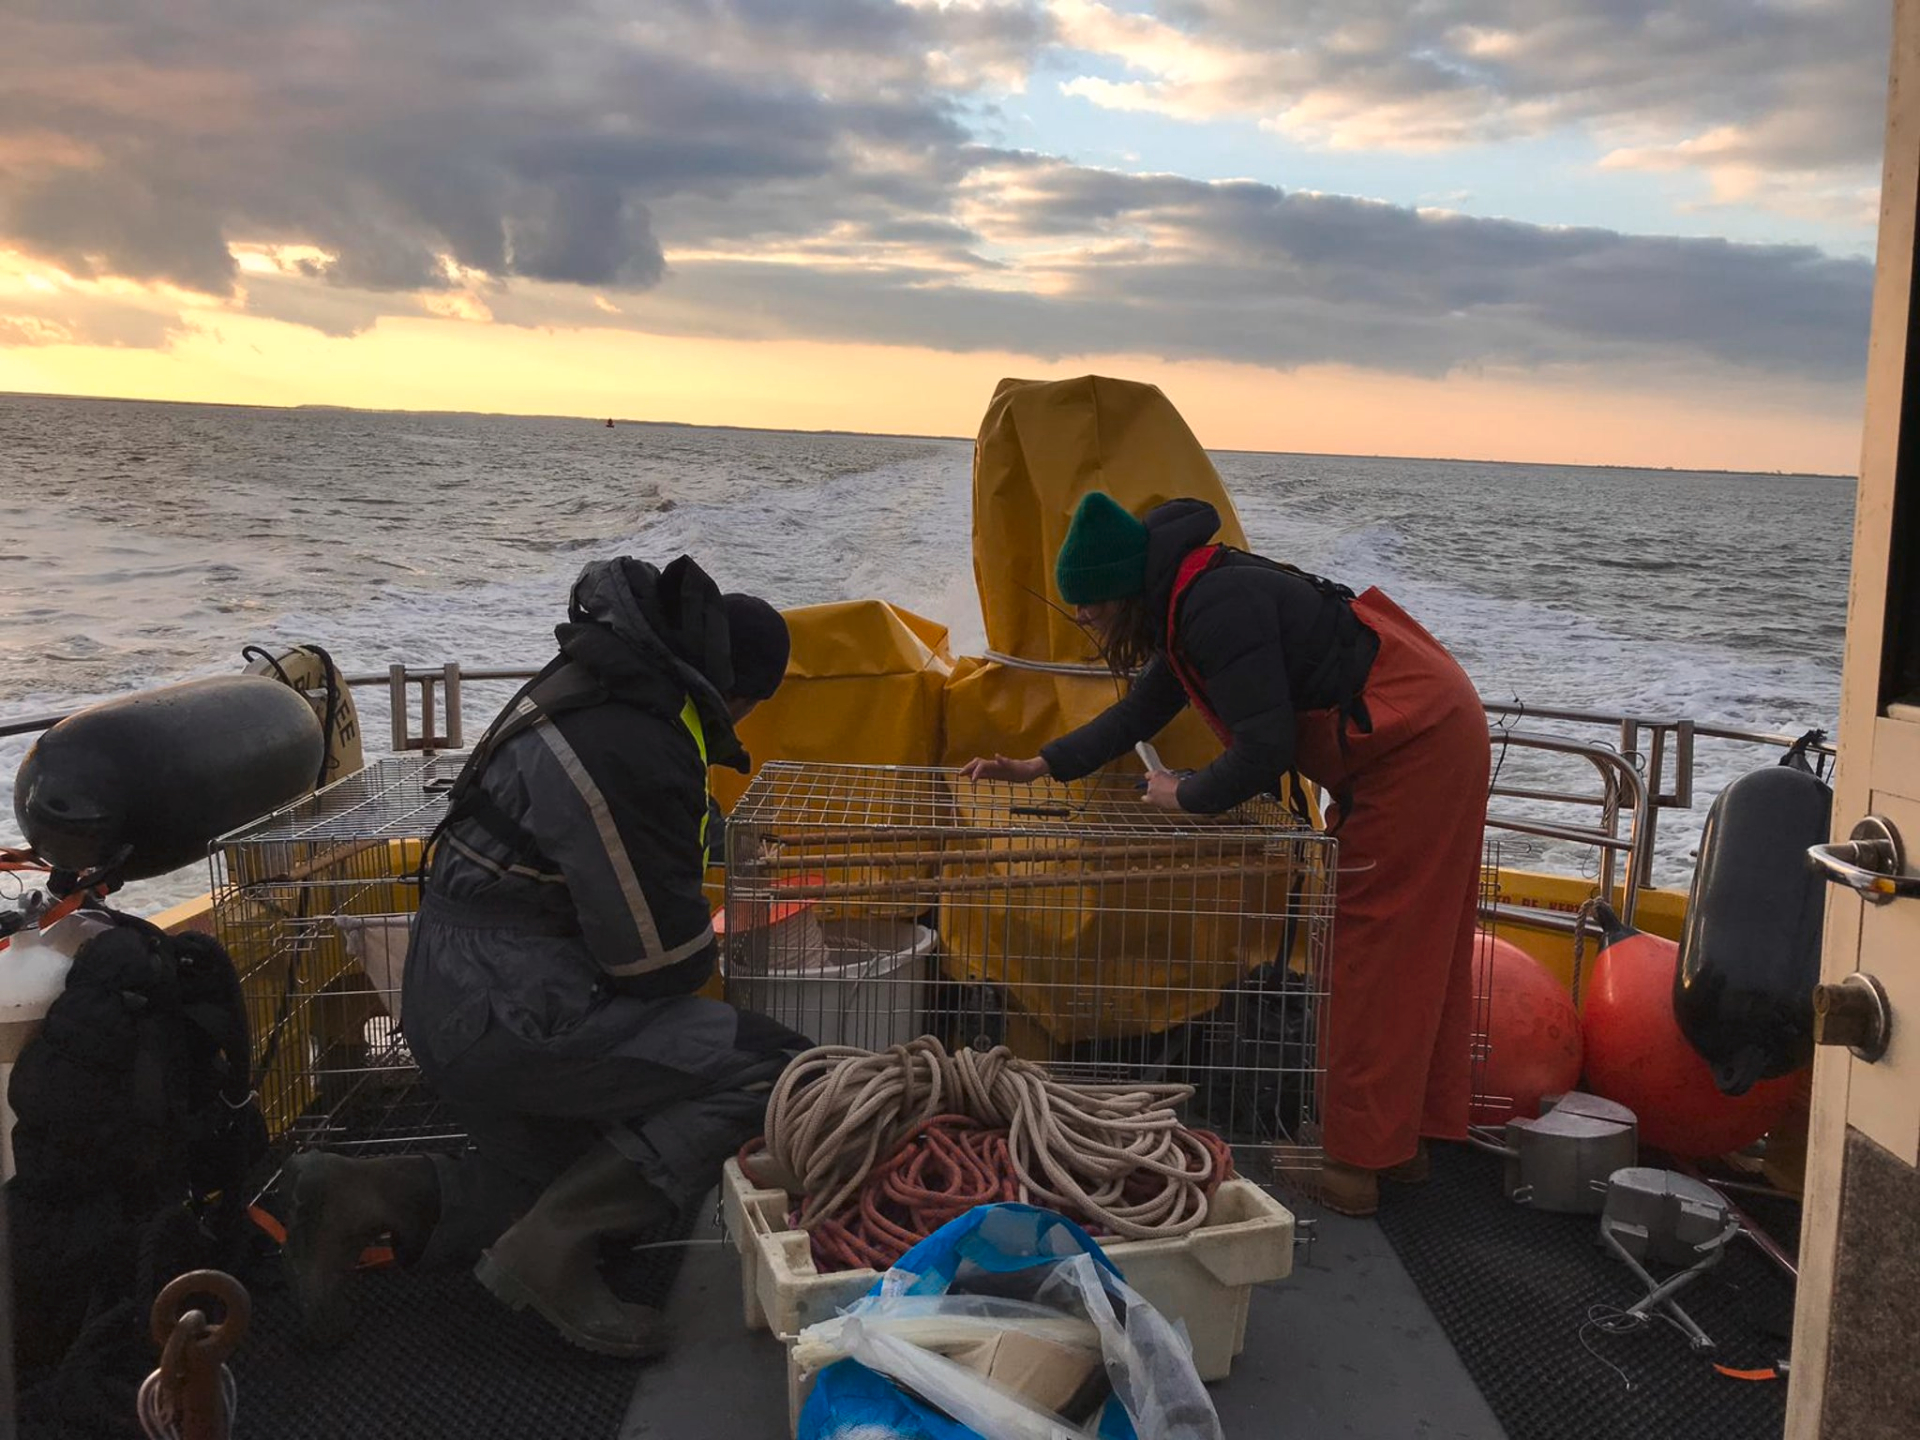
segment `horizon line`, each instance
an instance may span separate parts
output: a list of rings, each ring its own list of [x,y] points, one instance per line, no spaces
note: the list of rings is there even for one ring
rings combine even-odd
[[[855,430],[836,427],[812,429],[784,426],[762,426],[566,413],[357,406],[318,402],[282,404],[237,401],[158,399],[139,396],[0,390],[0,399],[10,398],[253,410],[281,412],[320,411],[378,415],[419,415],[581,421],[604,427],[608,419],[619,425],[807,436],[948,441],[973,444],[973,437],[909,432]],[[1270,450],[1201,445],[1207,454],[1340,459],[1393,460],[1427,463],[1636,471],[1644,473],[1826,479],[1859,482],[1855,473],[1786,470],[1755,470],[1714,467],[1500,459],[1482,457],[1295,450]]]

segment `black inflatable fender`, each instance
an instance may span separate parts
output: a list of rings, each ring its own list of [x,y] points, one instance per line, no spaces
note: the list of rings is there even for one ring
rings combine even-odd
[[[1743,775],[1723,790],[1709,810],[1691,887],[1674,988],[1674,1012],[1684,1036],[1711,1066],[1722,1093],[1739,1096],[1760,1080],[1790,1074],[1810,1062],[1812,1051],[1812,992],[1819,979],[1826,885],[1806,862],[1806,848],[1829,839],[1833,792],[1819,777],[1790,763]]]
[[[304,696],[274,680],[250,676],[225,676],[174,685],[106,702],[71,715],[42,734],[20,764],[13,804],[22,833],[42,859],[59,869],[83,872],[111,864],[116,880],[135,880],[165,873],[205,858],[211,841],[311,791],[326,751],[321,723]]]

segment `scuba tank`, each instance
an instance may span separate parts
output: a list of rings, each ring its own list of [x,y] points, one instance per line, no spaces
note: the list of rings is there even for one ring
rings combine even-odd
[[[1824,733],[1813,730],[1795,744],[1780,764],[1739,777],[1716,798],[1708,814],[1691,889],[1673,991],[1674,1013],[1688,1042],[1711,1065],[1717,1087],[1728,1096],[1742,1095],[1760,1079],[1784,1076],[1810,1063],[1813,1041],[1812,993],[1819,980],[1825,896],[1824,882],[1806,863],[1807,848],[1829,839],[1833,793],[1808,760],[1807,751]]]
[[[303,695],[276,680],[249,676],[227,676],[182,683],[106,702],[69,716],[42,734],[23,760],[16,779],[14,814],[30,846],[56,870],[94,873],[113,884],[160,875],[205,858],[212,840],[313,790],[327,752],[321,722]]]

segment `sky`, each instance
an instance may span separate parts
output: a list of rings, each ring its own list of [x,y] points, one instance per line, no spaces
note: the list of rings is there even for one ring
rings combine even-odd
[[[1888,0],[542,0],[166,0],[0,0],[0,390],[239,402],[556,413],[760,426],[971,435],[998,379],[1103,373],[1159,383],[1207,445],[1234,448],[1852,473],[1857,463],[1890,27]]]

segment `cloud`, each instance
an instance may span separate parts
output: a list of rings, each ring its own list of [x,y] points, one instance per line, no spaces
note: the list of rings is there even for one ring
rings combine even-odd
[[[832,181],[853,196],[922,183],[932,157],[965,141],[954,107],[973,74],[983,86],[1022,64],[1043,33],[1037,12],[1027,3],[915,6],[884,0],[828,0],[802,7],[771,0],[649,0],[645,6],[565,0],[532,9],[513,0],[458,5],[316,6],[301,0],[188,0],[131,14],[111,0],[78,0],[9,20],[0,83],[0,235],[78,275],[115,274],[226,296],[239,280],[232,244],[298,240],[326,251],[328,278],[377,291],[445,288],[443,256],[489,276],[641,287],[658,282],[664,267],[654,212],[680,196],[717,201],[757,187]]]
[[[628,306],[628,322],[694,333],[720,322],[741,338],[808,336],[1054,356],[1116,352],[1227,359],[1283,368],[1333,362],[1424,376],[1488,366],[1655,365],[1672,361],[1852,383],[1863,367],[1873,267],[1806,247],[1631,236],[1601,229],[1560,229],[1233,182],[1113,173],[1030,156],[981,154],[958,209],[1001,267],[953,273],[921,260],[865,269],[720,257],[675,263],[674,282]]]
[[[1118,173],[978,144],[972,119],[1061,37],[1126,62],[1140,103],[1273,110],[1349,144],[1380,129],[1448,145],[1569,115],[1678,115],[1690,81],[1721,128],[1628,136],[1614,164],[1746,166],[1762,190],[1796,164],[1835,175],[1859,139],[1793,137],[1771,111],[1733,106],[1732,67],[1704,49],[1712,25],[1642,6],[1638,28],[1553,0],[1528,6],[1538,23],[1516,28],[1517,0],[1460,0],[1411,20],[1382,2],[1183,0],[1155,21],[1079,0],[725,0],[562,0],[534,11],[504,0],[445,6],[327,7],[286,0],[186,0],[131,20],[110,0],[72,0],[14,24],[0,62],[0,240],[59,277],[59,296],[18,297],[0,284],[0,344],[58,343],[60,331],[121,313],[120,343],[163,343],[182,315],[243,311],[346,338],[390,316],[535,327],[610,327],[740,339],[806,337],[1054,356],[1122,353],[1233,360],[1281,368],[1332,363],[1424,376],[1492,366],[1696,367],[1851,383],[1863,362],[1871,266],[1807,249],[1552,228],[1236,182]],[[1635,82],[1617,40],[1645,32],[1674,48]],[[1842,63],[1851,42],[1809,39],[1798,61]],[[1775,40],[1798,35],[1800,7],[1769,20]],[[1701,0],[1702,11],[1726,21],[1731,4]]]
[[[1883,0],[1447,0],[1415,6],[1396,0],[1171,0],[1156,18],[1098,0],[1051,0],[1063,44],[1119,68],[1120,77],[1090,73],[1065,82],[1066,92],[1107,108],[1151,112],[1185,120],[1247,118],[1302,143],[1336,149],[1433,150],[1535,137],[1574,127],[1600,143],[1615,168],[1698,169],[1716,201],[1856,213],[1858,193],[1877,183],[1890,26]]]
[[[180,310],[193,297],[176,292],[157,291],[123,282],[105,283],[85,282],[0,247],[0,348],[75,345],[153,349],[167,346],[187,329]]]

